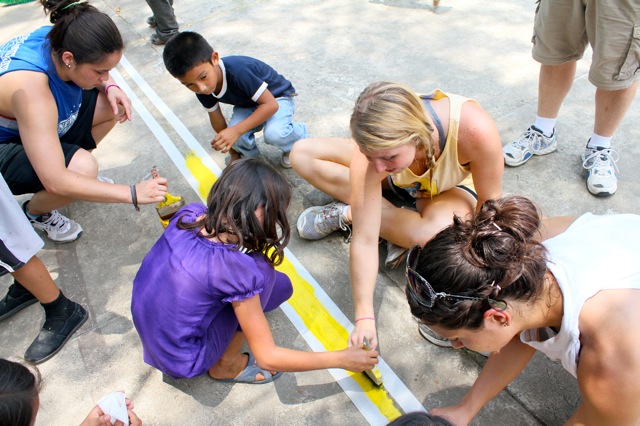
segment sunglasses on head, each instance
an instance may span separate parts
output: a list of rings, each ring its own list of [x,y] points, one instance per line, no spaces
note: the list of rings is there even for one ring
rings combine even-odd
[[[406,261],[406,269],[405,274],[407,279],[410,296],[416,303],[427,309],[431,309],[437,299],[444,299],[448,298],[452,299],[476,301],[488,301],[491,307],[497,310],[504,311],[507,307],[506,302],[487,298],[474,297],[450,294],[442,292],[436,292],[425,278],[420,275],[415,269],[417,265],[421,249],[420,245],[415,245],[409,251]]]

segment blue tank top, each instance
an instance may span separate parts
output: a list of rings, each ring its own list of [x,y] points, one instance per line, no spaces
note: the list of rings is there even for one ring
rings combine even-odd
[[[58,109],[58,136],[64,135],[74,123],[78,115],[82,97],[82,89],[74,83],[62,81],[58,75],[52,60],[49,42],[46,37],[52,27],[44,26],[27,35],[17,37],[0,46],[0,76],[13,71],[24,70],[44,73],[48,76],[50,89],[52,93]],[[0,144],[19,136],[18,123],[14,118],[0,116]]]

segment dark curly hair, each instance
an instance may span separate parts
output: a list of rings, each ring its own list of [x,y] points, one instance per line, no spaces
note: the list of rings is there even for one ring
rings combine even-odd
[[[430,309],[420,305],[410,293],[411,289],[407,286],[406,292],[412,314],[420,321],[428,325],[435,325],[452,330],[463,328],[478,329],[483,326],[483,314],[492,307],[488,299],[528,301],[535,299],[542,293],[546,263],[546,250],[536,238],[541,222],[541,216],[535,205],[525,197],[512,196],[487,201],[469,221],[455,215],[453,224],[443,230],[427,243],[420,252],[415,270],[430,283],[434,291],[484,299],[479,301],[462,300],[453,298],[438,298]]]
[[[209,234],[216,235],[226,233],[235,236],[239,244],[249,250],[263,253],[268,262],[274,265],[280,265],[284,259],[284,249],[290,240],[290,228],[287,216],[287,210],[291,197],[291,189],[285,178],[274,168],[261,159],[246,159],[232,162],[223,172],[210,191],[207,202],[208,210],[203,218],[194,222],[184,222],[181,217],[177,225],[180,229],[195,229],[203,227]],[[260,207],[264,207],[263,226],[254,212]]]

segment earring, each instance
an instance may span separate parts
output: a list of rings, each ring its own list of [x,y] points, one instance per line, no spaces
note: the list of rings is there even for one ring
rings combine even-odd
[[[505,322],[501,325],[504,327],[508,327],[508,323],[506,322]]]
[[[71,64],[70,63],[66,63],[66,65],[69,69],[71,66]]]

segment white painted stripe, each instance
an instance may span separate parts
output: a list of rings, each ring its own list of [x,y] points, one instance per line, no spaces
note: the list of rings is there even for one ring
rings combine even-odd
[[[182,155],[175,146],[169,137],[148,110],[144,106],[131,88],[116,69],[112,69],[110,73],[114,80],[127,94],[131,100],[132,105],[160,143],[174,164],[192,187],[197,191],[199,183],[187,167]],[[153,164],[150,164],[149,167],[150,169]]]
[[[127,72],[153,104],[167,120],[180,136],[187,145],[216,176],[220,175],[222,171],[216,163],[211,159],[210,153],[205,150],[191,133],[175,114],[153,90],[123,54],[121,63]]]
[[[215,175],[220,176],[221,170],[178,118],[149,86],[127,59],[123,55],[121,64],[127,72],[154,105],[174,128],[188,146]],[[114,79],[129,95],[135,108],[161,144],[178,169],[185,177],[198,195],[199,183],[185,165],[184,158],[157,122],[140,101],[115,68],[112,72]],[[387,424],[388,420],[358,384],[346,371],[339,369],[328,369],[330,373],[370,424],[375,425]],[[383,375],[387,392],[405,412],[425,411],[421,404],[380,356],[378,367]],[[353,325],[304,267],[289,250],[285,249],[286,258],[292,263],[299,275],[313,287],[318,300],[332,317],[349,332],[354,329]],[[308,329],[301,318],[286,301],[281,308],[313,351],[325,351],[325,347]]]

